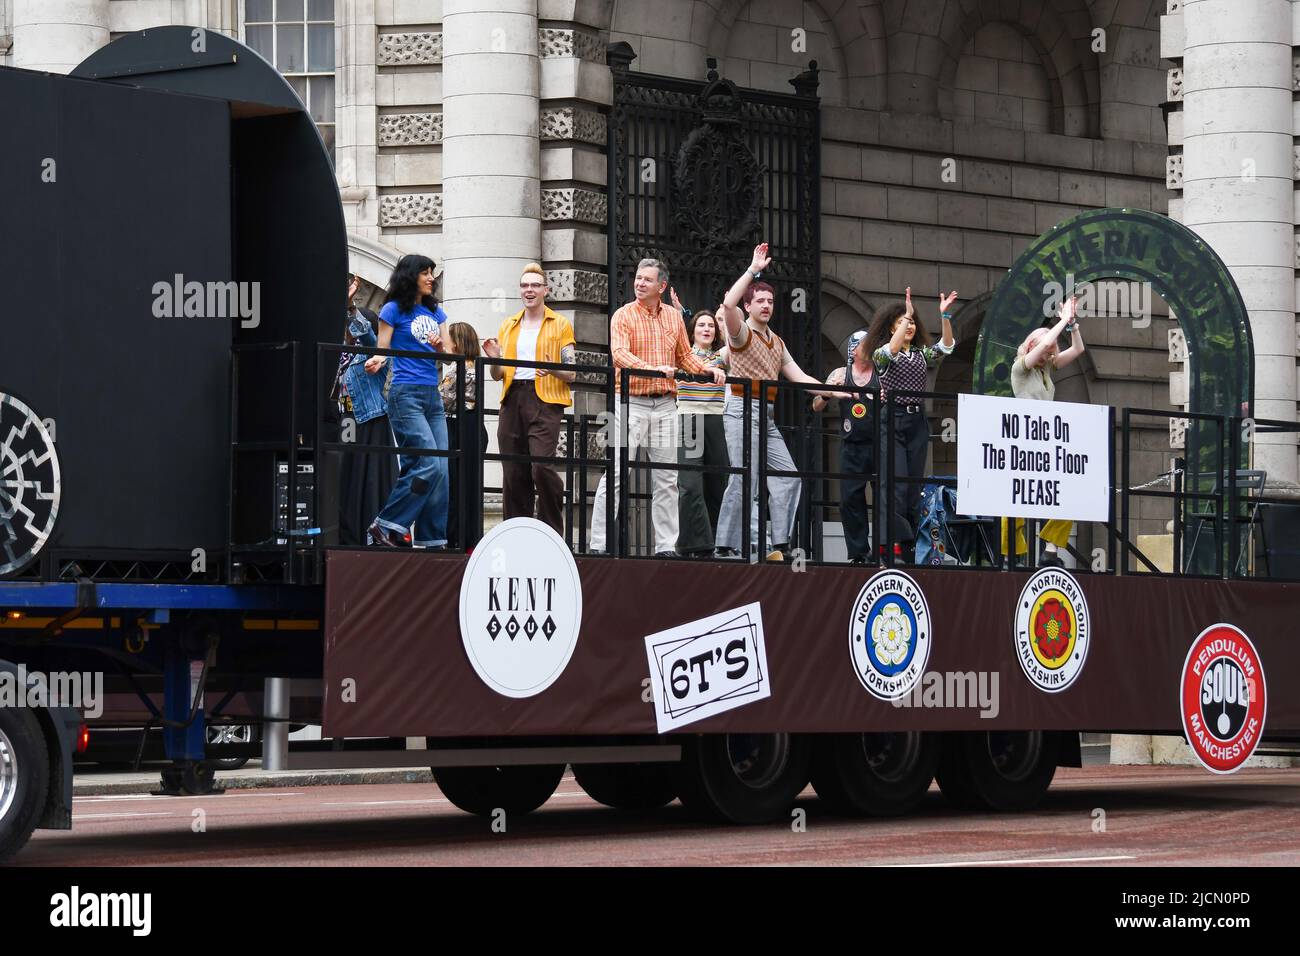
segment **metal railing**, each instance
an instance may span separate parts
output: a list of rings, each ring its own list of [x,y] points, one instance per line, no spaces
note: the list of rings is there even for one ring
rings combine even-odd
[[[644,487],[658,471],[712,473],[742,482],[756,468],[760,490],[757,501],[743,488],[741,496],[741,556],[762,555],[771,522],[763,506],[768,479],[788,478],[800,481],[799,507],[789,543],[808,564],[829,564],[824,526],[840,504],[832,484],[853,476],[834,467],[815,467],[823,455],[833,459],[836,429],[788,427],[777,429],[796,463],[794,470],[771,466],[768,425],[774,406],[770,401],[753,402],[756,386],[749,379],[727,378],[728,402],[741,402],[740,460],[721,465],[681,460],[638,460],[628,453],[645,442],[630,442],[632,382],[665,378],[661,371],[424,353],[321,344],[320,357],[345,352],[413,358],[457,365],[457,408],[466,408],[465,369],[476,370],[473,398],[483,422],[501,412],[486,405],[486,376],[493,366],[575,372],[574,397],[598,395],[600,412],[567,410],[561,423],[565,451],[542,456],[472,448],[402,448],[326,440],[323,419],[314,446],[323,453],[383,453],[447,457],[450,467],[477,468],[479,488],[485,493],[500,490],[486,485],[486,463],[544,464],[563,471],[565,539],[575,552],[588,552],[594,522],[605,521],[608,554],[624,559],[653,556],[652,492]],[[1164,410],[1111,408],[1110,514],[1105,522],[1076,523],[1076,539],[1104,540],[1091,557],[1068,545],[1081,573],[1180,575],[1227,578],[1260,576],[1264,566],[1241,550],[1258,540],[1260,507],[1267,505],[1300,518],[1300,500],[1262,494],[1262,481],[1241,488],[1241,473],[1225,465],[1240,460],[1243,419]],[[895,489],[900,483],[956,489],[954,476],[904,474],[898,466],[893,402],[922,403],[956,398],[954,393],[894,391],[876,411],[876,426],[871,431],[870,499],[866,506],[872,551],[866,563],[890,567],[904,559],[888,547]],[[1170,418],[1192,419],[1211,434],[1209,469],[1190,469],[1179,459],[1162,475],[1139,473],[1136,456],[1163,450],[1134,447],[1138,436],[1166,428]],[[965,547],[950,549],[961,568],[1019,567],[1015,521],[1006,521],[1006,547],[995,550],[988,535],[1001,536],[998,516],[957,516],[947,516],[972,539]],[[865,402],[881,402],[870,387],[777,381],[757,383],[758,394],[848,393]],[[452,550],[471,548],[483,532],[483,496],[463,496],[449,506],[461,509],[462,540],[450,542]],[[617,498],[607,486],[604,515],[591,514],[596,477],[617,468],[620,478]],[[1136,534],[1143,529],[1154,541],[1172,535],[1171,561],[1146,553]],[[1023,519],[1028,552],[1023,563],[1033,565],[1039,520]],[[1168,501],[1172,528],[1162,515],[1141,514],[1143,501]],[[1294,423],[1253,420],[1254,432],[1300,430]],[[322,515],[319,479],[316,486],[316,522],[327,525]],[[314,547],[330,543],[327,536],[288,545]],[[678,372],[677,379],[707,380]],[[951,528],[945,528],[949,543],[956,540]],[[750,531],[756,516],[757,538]]]

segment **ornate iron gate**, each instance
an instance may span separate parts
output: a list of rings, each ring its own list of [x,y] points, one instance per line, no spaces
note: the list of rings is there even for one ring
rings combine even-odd
[[[687,307],[714,309],[750,260],[754,244],[768,241],[774,261],[766,277],[777,291],[777,308],[772,324],[804,371],[820,376],[820,135],[817,63],[791,81],[796,93],[787,95],[741,89],[719,76],[713,58],[704,83],[629,71],[635,54],[629,44],[617,43],[607,50],[614,81],[614,104],[608,132],[609,179],[613,212],[609,233],[608,272],[611,309],[632,298],[631,286],[637,263],[644,258],[659,258],[669,268],[671,284]],[[819,470],[821,450],[808,426],[814,417],[805,395],[781,391],[774,414],[799,469]],[[639,503],[629,521],[635,550],[653,547],[645,472],[637,472],[632,493]],[[808,552],[815,516],[810,493],[803,494],[793,540]]]
[[[631,72],[632,47],[622,42],[611,47],[608,56],[614,78],[614,106],[609,126],[610,180],[613,206],[608,267],[611,309],[631,299],[631,282],[638,261],[649,256],[666,262],[673,286],[687,307],[713,309],[750,260],[753,245],[765,239],[770,243],[774,262],[769,274],[778,296],[773,328],[785,339],[795,359],[811,375],[820,372],[819,102],[816,64],[792,81],[795,95],[742,90],[720,77],[711,58],[707,82],[699,82]]]

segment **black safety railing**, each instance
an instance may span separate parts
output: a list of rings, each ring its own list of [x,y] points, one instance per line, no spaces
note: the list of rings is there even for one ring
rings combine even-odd
[[[560,421],[561,448],[542,455],[480,448],[473,428],[467,446],[450,440],[446,449],[363,444],[327,438],[323,414],[313,449],[274,443],[294,463],[303,455],[391,453],[407,458],[438,455],[465,476],[476,471],[478,495],[460,495],[448,505],[458,511],[460,532],[448,547],[467,550],[482,536],[485,494],[503,490],[487,484],[489,463],[544,465],[563,475],[563,534],[574,552],[588,553],[596,521],[604,524],[607,554],[626,559],[654,556],[653,491],[656,474],[672,473],[675,511],[677,474],[717,474],[742,484],[733,516],[739,525],[739,558],[763,558],[772,520],[765,507],[772,479],[799,482],[799,503],[787,543],[808,564],[836,564],[825,528],[844,501],[833,492],[835,483],[865,477],[870,550],[865,563],[890,567],[907,559],[889,546],[902,534],[893,503],[900,486],[957,489],[952,475],[910,474],[899,464],[894,402],[923,410],[927,402],[956,399],[955,393],[895,391],[882,401],[873,387],[728,378],[725,419],[730,421],[728,463],[720,466],[679,453],[681,423],[673,394],[656,395],[657,410],[633,414],[646,397],[633,394],[634,383],[664,379],[660,370],[517,360],[320,344],[320,368],[332,375],[339,353],[394,356],[456,365],[456,409],[465,409],[469,397],[483,422],[501,413],[487,405],[487,380],[493,368],[522,368],[575,373],[574,402]],[[1300,578],[1300,551],[1287,551],[1300,537],[1300,498],[1264,494],[1263,471],[1227,468],[1256,436],[1299,431],[1297,424],[1148,409],[1111,409],[1110,507],[1106,522],[1076,522],[1075,537],[1063,550],[1082,573]],[[948,510],[937,567],[1008,568],[1041,563],[1035,552],[1041,521],[957,514]],[[822,395],[829,401],[859,401],[868,407],[871,470],[866,476],[841,469],[834,448],[845,436],[809,414],[809,427],[775,427],[772,401],[753,399],[773,392],[797,403]],[[1200,442],[1201,460],[1193,464],[1176,457],[1169,471],[1157,475],[1150,461],[1163,456],[1150,437],[1175,418],[1187,419],[1213,440]],[[286,534],[288,551],[335,543],[327,532],[312,539]],[[595,513],[600,477],[618,473],[617,491],[606,482],[601,513]],[[323,480],[316,480],[315,524],[331,527],[321,511]],[[794,463],[793,469],[772,449],[773,435],[779,436]],[[1022,523],[1029,552],[1017,555],[1016,523]],[[915,514],[903,515],[913,535],[919,531]],[[291,515],[297,489],[291,480],[288,495]],[[466,370],[474,369],[472,392],[466,389]],[[1089,554],[1079,550],[1086,536],[1094,546]],[[678,380],[712,381],[678,372]],[[1167,501],[1167,512],[1145,504]]]

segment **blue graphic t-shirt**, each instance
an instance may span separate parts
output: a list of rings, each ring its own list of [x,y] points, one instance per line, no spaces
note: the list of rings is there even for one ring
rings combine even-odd
[[[416,304],[410,312],[400,312],[397,302],[388,302],[382,308],[379,315],[380,319],[394,328],[390,347],[396,350],[422,351],[434,354],[439,350],[428,344],[428,337],[436,325],[440,328],[447,322],[447,316],[440,306],[433,312],[421,304]],[[394,367],[392,383],[439,385],[439,372],[436,361],[402,357],[391,357]]]

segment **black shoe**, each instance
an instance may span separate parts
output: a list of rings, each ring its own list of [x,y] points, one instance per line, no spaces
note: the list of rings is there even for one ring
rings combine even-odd
[[[375,522],[367,529],[366,540],[367,546],[375,546],[393,548],[403,547],[404,543],[399,543],[394,533]]]
[[[1042,555],[1038,563],[1040,567],[1051,567],[1064,568],[1064,564],[1058,553],[1048,552]]]
[[[663,551],[657,551],[654,556],[657,558],[675,558],[679,557],[676,551],[670,551],[667,550]]]
[[[739,557],[739,552],[735,549],[724,547],[720,547],[715,549],[714,555],[719,558],[734,558]]]
[[[849,564],[857,566],[865,565],[867,562],[867,558],[860,556],[854,556],[849,559]]]

